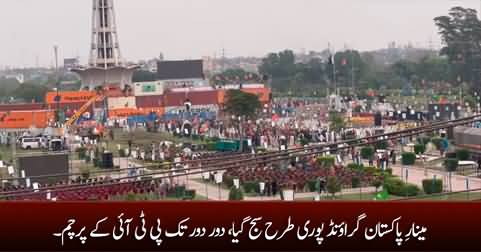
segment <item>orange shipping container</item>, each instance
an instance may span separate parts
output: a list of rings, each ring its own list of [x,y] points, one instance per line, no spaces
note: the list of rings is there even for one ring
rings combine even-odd
[[[61,103],[71,103],[86,102],[90,99],[95,95],[95,91],[67,91],[63,92],[58,92],[59,97],[60,95],[60,100],[56,101],[57,92],[47,92],[45,100],[47,104],[54,104],[58,102]]]
[[[4,112],[0,112],[0,129],[27,129],[32,127],[39,128],[46,128],[50,120],[54,120],[55,115],[53,111],[47,111],[22,111]]]
[[[162,107],[158,107],[154,108],[129,108],[113,109],[109,110],[109,118],[126,118],[130,116],[143,115],[148,115],[152,112],[154,112],[159,116],[163,115],[164,113],[164,108]]]
[[[160,116],[164,115],[165,111],[166,110],[162,107],[151,107],[147,108],[141,108],[137,109],[139,110],[143,113],[147,115],[153,112]]]
[[[141,111],[135,108],[120,108],[118,109],[111,109],[108,111],[109,117],[110,118],[126,118],[130,116],[140,115],[144,115]]]
[[[266,103],[270,102],[271,92],[272,91],[268,88],[246,88],[241,90],[244,91],[242,92],[253,94],[259,96],[259,99],[261,103]]]

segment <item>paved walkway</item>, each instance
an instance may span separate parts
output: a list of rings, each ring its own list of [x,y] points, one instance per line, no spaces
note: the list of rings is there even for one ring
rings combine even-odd
[[[211,200],[228,200],[229,192],[230,191],[226,189],[209,183],[203,183],[198,181],[201,177],[201,175],[189,175],[187,179],[183,175],[179,181],[181,183],[185,183],[188,188],[191,189],[196,190],[196,193]],[[359,188],[349,189],[345,189],[338,194],[350,194],[359,193],[362,189],[362,193],[375,192],[375,187],[369,187],[360,189]],[[244,197],[244,200],[250,201],[271,200],[282,200],[279,194],[276,196],[254,196]],[[310,198],[314,199],[318,194],[314,192],[307,192],[305,193],[296,193],[295,196],[296,199],[303,198]]]
[[[393,175],[399,176],[401,178],[406,182],[406,172],[407,174],[407,182],[418,185],[422,190],[422,180],[436,176],[437,179],[442,179],[445,191],[449,191],[449,177],[447,172],[419,167],[412,167],[404,168],[400,164],[390,166],[393,170]],[[200,182],[201,174],[194,174],[196,175],[181,176],[176,178],[175,181],[180,184],[185,184],[190,189],[196,190],[196,193],[210,200],[228,200],[229,190],[217,186],[212,184]],[[452,174],[451,179],[452,191],[460,191],[476,189],[481,189],[481,179],[478,178]],[[132,160],[128,160],[125,158],[115,158],[114,163],[122,168],[127,168],[129,163],[136,167],[141,166]],[[249,201],[270,200],[280,200],[280,195],[275,196],[267,196],[245,197],[244,199]],[[315,198],[318,193],[309,192],[304,193],[296,193],[294,198]],[[350,194],[359,193],[360,189],[356,188],[354,189],[345,189],[339,194]],[[114,178],[127,176],[127,172],[125,171],[110,175]],[[366,188],[362,188],[362,193],[371,192],[375,191],[375,187],[370,187]]]
[[[432,179],[435,175],[437,179],[443,179],[443,183],[445,190],[449,191],[449,176],[447,172],[437,170],[429,169],[424,169],[420,167],[410,167],[406,169],[399,165],[391,166],[393,165],[389,166],[393,169],[393,175],[396,175],[400,177],[406,182],[406,172],[407,174],[407,182],[415,184],[422,188],[422,180],[427,179]],[[452,174],[451,177],[452,191],[460,191],[476,189],[481,189],[481,179],[478,178]],[[466,182],[468,179],[468,187]]]

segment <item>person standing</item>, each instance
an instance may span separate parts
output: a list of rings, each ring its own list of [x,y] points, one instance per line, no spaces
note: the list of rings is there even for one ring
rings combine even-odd
[[[394,150],[392,150],[391,153],[392,164],[395,165],[396,163],[396,154]]]
[[[481,169],[481,156],[480,156],[477,161],[478,165],[478,169],[477,172],[478,174]]]

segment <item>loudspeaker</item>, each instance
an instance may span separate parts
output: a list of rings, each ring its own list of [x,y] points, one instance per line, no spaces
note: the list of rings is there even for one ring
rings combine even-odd
[[[376,113],[374,117],[375,125],[376,126],[382,126],[382,117],[381,113]]]
[[[107,152],[102,154],[102,167],[106,169],[110,169],[114,168],[113,159],[113,154],[111,152]]]

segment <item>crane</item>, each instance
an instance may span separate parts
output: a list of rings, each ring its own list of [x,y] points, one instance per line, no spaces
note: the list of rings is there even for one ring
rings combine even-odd
[[[68,128],[74,124],[80,117],[83,113],[85,113],[90,106],[95,102],[98,100],[102,100],[106,97],[100,92],[98,92],[91,98],[70,118],[69,119],[65,124],[65,127]]]

